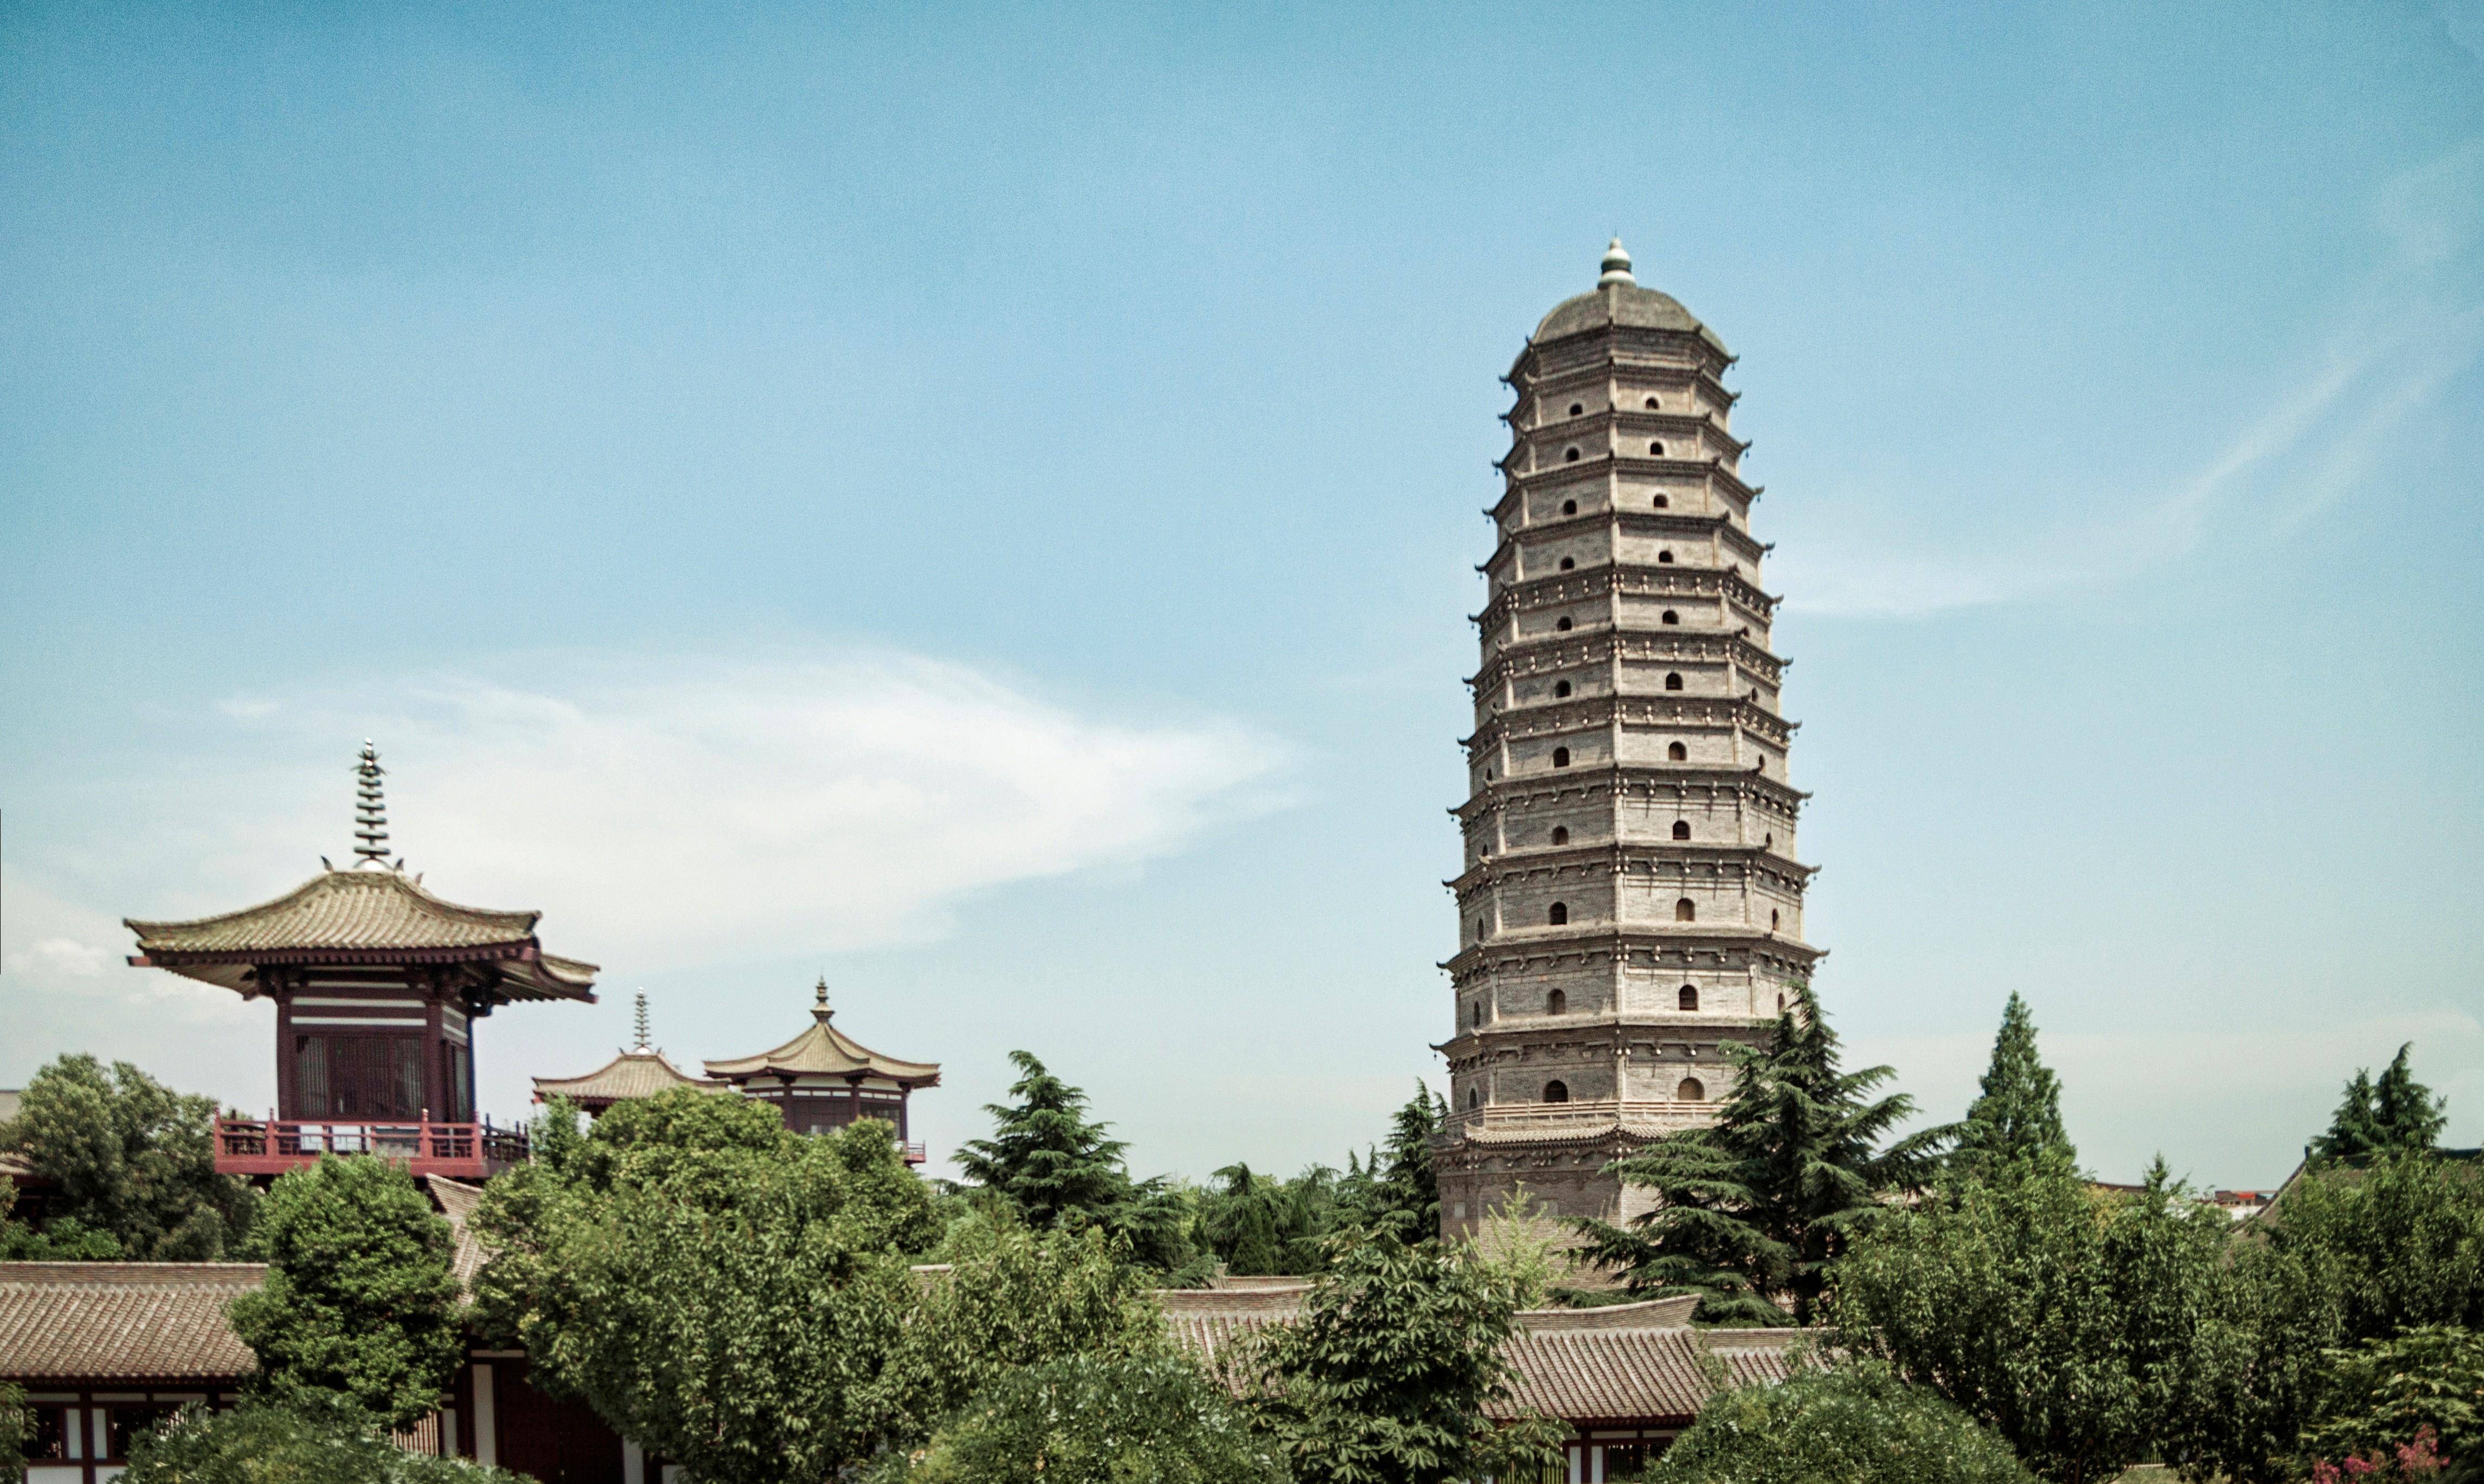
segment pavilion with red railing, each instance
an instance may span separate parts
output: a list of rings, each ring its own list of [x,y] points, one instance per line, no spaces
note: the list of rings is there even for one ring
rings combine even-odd
[[[478,1180],[526,1157],[524,1132],[494,1127],[476,1115],[472,1041],[475,1025],[502,1005],[531,1001],[592,1001],[597,966],[545,953],[535,934],[539,912],[480,909],[445,901],[390,858],[376,751],[366,742],[361,754],[357,862],[347,870],[330,867],[284,897],[240,911],[183,921],[127,920],[140,951],[128,959],[271,1002],[275,1010],[277,1108],[268,1120],[218,1119],[216,1167],[229,1174],[267,1178],[334,1153],[364,1153],[402,1160],[417,1174]]]

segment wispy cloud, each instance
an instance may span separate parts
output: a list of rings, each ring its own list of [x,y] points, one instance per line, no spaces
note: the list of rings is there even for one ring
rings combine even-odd
[[[2484,223],[2484,140],[2477,140],[2391,180],[2373,202],[2373,225],[2389,246],[2302,376],[2202,460],[2200,469],[2137,509],[2080,529],[2051,531],[2013,551],[1985,554],[1849,550],[1790,554],[1776,566],[1796,610],[1835,616],[1909,617],[1963,607],[2025,601],[2124,578],[2191,556],[2225,524],[2249,517],[2270,537],[2288,537],[2320,511],[2369,484],[2384,467],[2396,431],[2484,351],[2484,304],[2449,269],[2473,252]]]
[[[547,939],[655,968],[734,951],[839,952],[938,936],[967,897],[1008,883],[1140,861],[1178,849],[1222,821],[1273,806],[1284,750],[1276,740],[1220,719],[1131,722],[1084,714],[962,665],[888,652],[760,661],[655,661],[602,656],[542,661],[529,679],[437,674],[230,700],[221,728],[194,739],[179,783],[151,799],[180,839],[210,843],[176,900],[123,904],[174,911],[214,893],[217,906],[297,882],[323,850],[341,862],[348,849],[351,748],[367,734],[382,744],[394,847],[449,899],[547,909]],[[250,760],[293,759],[280,773]]]

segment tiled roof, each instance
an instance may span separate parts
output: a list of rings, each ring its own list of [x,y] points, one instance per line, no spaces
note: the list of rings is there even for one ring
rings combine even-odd
[[[860,1045],[832,1026],[833,1012],[823,1004],[812,1012],[815,1023],[792,1040],[770,1051],[740,1059],[705,1062],[704,1066],[710,1077],[737,1079],[774,1073],[808,1074],[834,1076],[875,1075],[912,1086],[937,1086],[939,1064],[918,1064],[887,1057]]]
[[[470,1219],[483,1193],[480,1187],[434,1175],[424,1177],[424,1183],[454,1234],[452,1273],[462,1290],[471,1298],[473,1281],[487,1257],[478,1236],[470,1228]]]
[[[682,1088],[719,1093],[731,1091],[727,1083],[688,1076],[673,1066],[664,1057],[655,1051],[624,1051],[598,1070],[575,1078],[534,1078],[535,1096],[540,1102],[559,1095],[591,1110],[621,1100],[650,1097],[662,1092]]]
[[[534,936],[537,911],[497,911],[451,904],[426,891],[417,879],[393,869],[327,870],[284,897],[240,911],[188,921],[123,920],[138,938],[144,963],[234,988],[241,984],[235,966],[264,962],[323,963],[490,962],[500,966],[503,993],[514,999],[588,998],[598,966],[543,953]]]
[[[254,1358],[230,1330],[225,1309],[231,1299],[261,1284],[266,1270],[259,1264],[0,1262],[0,1377],[23,1382],[135,1379],[230,1381],[255,1369]]]
[[[1599,1422],[1685,1423],[1714,1389],[1700,1352],[1712,1353],[1734,1384],[1781,1379],[1787,1370],[1786,1347],[1803,1332],[1792,1330],[1695,1330],[1688,1324],[1695,1296],[1589,1309],[1526,1310],[1501,1352],[1515,1372],[1512,1396],[1487,1408],[1488,1416],[1507,1419],[1534,1410],[1580,1425]],[[1167,1290],[1156,1293],[1171,1336],[1232,1384],[1250,1336],[1268,1325],[1292,1321],[1310,1288],[1307,1282],[1286,1290]]]
[[[1563,301],[1545,316],[1529,339],[1534,346],[1556,338],[1613,326],[1675,331],[1698,336],[1721,353],[1729,353],[1720,338],[1676,300],[1660,291],[1633,284],[1600,287]]]

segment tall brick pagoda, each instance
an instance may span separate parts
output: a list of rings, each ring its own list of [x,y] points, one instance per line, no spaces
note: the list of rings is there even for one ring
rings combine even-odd
[[[1519,1182],[1559,1216],[1633,1215],[1604,1164],[1651,1139],[1712,1120],[1730,1077],[1719,1044],[1764,1039],[1789,992],[1823,956],[1802,940],[1801,902],[1813,868],[1796,862],[1796,823],[1805,795],[1787,781],[1792,724],[1778,710],[1783,662],[1769,648],[1776,600],[1762,588],[1763,545],[1749,527],[1760,488],[1742,482],[1723,375],[1734,361],[1717,336],[1668,295],[1639,285],[1616,238],[1594,289],[1558,304],[1536,328],[1505,379],[1516,396],[1486,580],[1466,803],[1454,811],[1464,833],[1464,872],[1453,880],[1461,932],[1450,960],[1456,1031],[1444,1044],[1452,1107],[1437,1149],[1445,1230],[1468,1231]]]
[[[541,914],[457,905],[431,893],[390,855],[378,753],[366,741],[360,756],[356,862],[348,869],[328,868],[284,897],[239,911],[190,921],[124,921],[137,937],[136,966],[156,967],[274,1004],[277,1104],[273,1120],[220,1120],[218,1166],[230,1173],[264,1176],[310,1161],[322,1151],[384,1153],[408,1160],[418,1173],[479,1178],[522,1152],[522,1137],[476,1121],[472,1043],[475,1024],[512,1001],[592,1001],[596,965],[546,954],[534,932]]]

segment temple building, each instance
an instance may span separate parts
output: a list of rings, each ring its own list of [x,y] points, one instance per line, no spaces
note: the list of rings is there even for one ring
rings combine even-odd
[[[1731,1078],[1720,1045],[1759,1041],[1822,955],[1803,941],[1802,900],[1814,868],[1797,863],[1796,823],[1805,796],[1788,781],[1792,723],[1779,711],[1783,662],[1769,647],[1777,598],[1763,589],[1764,544],[1750,530],[1759,489],[1741,478],[1724,342],[1670,296],[1639,285],[1616,238],[1594,289],[1560,303],[1537,325],[1505,379],[1515,395],[1495,526],[1472,700],[1462,872],[1454,880],[1460,945],[1448,962],[1455,1031],[1444,1043],[1452,1107],[1437,1148],[1444,1230],[1468,1231],[1520,1182],[1555,1216],[1628,1216],[1606,1163],[1656,1137],[1712,1121]]]
[[[537,1103],[561,1096],[591,1116],[599,1116],[617,1102],[644,1098],[680,1088],[712,1093],[732,1092],[730,1083],[691,1076],[679,1070],[651,1043],[646,996],[642,991],[634,997],[634,1049],[624,1049],[603,1066],[579,1078],[532,1078]]]
[[[592,1001],[596,965],[548,955],[535,934],[540,913],[467,907],[435,896],[390,855],[378,754],[366,741],[360,755],[356,863],[346,870],[330,867],[283,898],[235,912],[188,921],[124,921],[138,938],[131,965],[160,968],[274,1004],[277,1104],[271,1120],[218,1120],[218,1169],[246,1176],[274,1176],[327,1152],[374,1152],[407,1160],[416,1174],[479,1179],[524,1156],[524,1136],[476,1119],[472,1040],[476,1025],[503,1004],[538,1001]]]
[[[919,1165],[928,1157],[924,1145],[910,1140],[907,1103],[912,1091],[939,1085],[939,1065],[901,1061],[862,1046],[835,1027],[824,978],[816,985],[812,1025],[785,1044],[754,1056],[704,1063],[708,1076],[731,1085],[744,1095],[777,1105],[788,1127],[802,1133],[827,1133],[864,1118],[882,1120],[893,1126],[907,1162]]]

